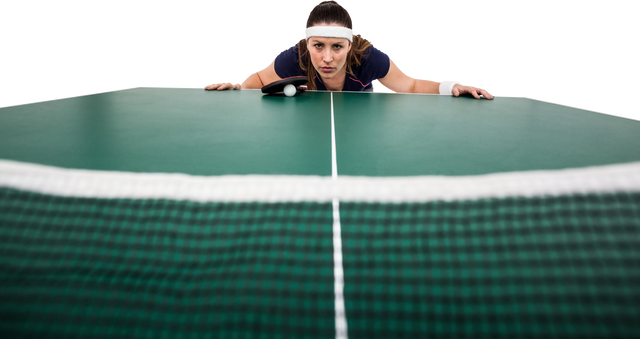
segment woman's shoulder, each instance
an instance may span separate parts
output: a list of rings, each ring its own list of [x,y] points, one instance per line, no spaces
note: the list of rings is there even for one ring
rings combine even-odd
[[[378,49],[372,45],[371,45],[366,48],[366,49],[363,54],[363,60],[362,58],[363,63],[375,63],[384,62],[388,63],[389,58],[387,54]]]
[[[364,51],[359,66],[354,67],[357,76],[368,79],[378,79],[386,76],[390,66],[390,59],[388,55],[370,44]]]
[[[298,62],[299,53],[298,50],[298,44],[297,44],[281,52],[276,58],[274,62],[274,67],[277,75],[282,78],[301,75],[305,75],[300,66]]]
[[[360,71],[364,73],[374,73],[378,76],[382,76],[382,73],[386,74],[389,69],[391,54],[385,50],[381,47],[373,44],[364,51],[360,60]]]

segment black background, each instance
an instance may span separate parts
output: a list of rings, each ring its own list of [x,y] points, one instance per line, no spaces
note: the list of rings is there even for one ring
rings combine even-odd
[[[208,2],[143,5],[134,4],[93,3],[70,7],[63,5],[21,5],[3,14],[1,54],[3,69],[0,103],[5,103],[126,85],[150,83],[199,85],[210,80],[239,80],[249,71],[264,65],[276,51],[301,36],[305,15],[313,1]],[[629,105],[635,93],[631,86],[635,61],[631,61],[632,39],[625,39],[619,10],[608,12],[602,8],[571,8],[561,11],[549,5],[538,4],[496,5],[492,3],[467,5],[458,2],[447,5],[421,2],[397,2],[345,1],[354,14],[357,31],[361,31],[394,56],[406,70],[417,76],[436,78],[456,77],[467,82],[485,86],[500,94],[527,94],[621,113],[638,115]]]

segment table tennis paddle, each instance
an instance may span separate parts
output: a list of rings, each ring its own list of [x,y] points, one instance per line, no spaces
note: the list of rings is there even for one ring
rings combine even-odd
[[[306,86],[301,86],[308,82],[308,78],[305,76],[294,76],[275,81],[265,85],[261,89],[262,93],[271,94],[282,92],[286,86],[290,84],[296,87],[296,91],[302,91],[306,90]]]

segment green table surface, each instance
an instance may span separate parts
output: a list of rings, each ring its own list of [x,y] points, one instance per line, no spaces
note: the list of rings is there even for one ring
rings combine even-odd
[[[0,158],[70,168],[143,172],[175,172],[199,175],[248,174],[331,175],[331,93],[307,91],[291,98],[279,95],[267,97],[257,90],[210,92],[199,89],[139,88],[0,109]],[[514,171],[570,168],[640,161],[640,122],[523,98],[497,98],[491,101],[447,96],[368,93],[333,93],[338,174],[362,176],[467,175]]]

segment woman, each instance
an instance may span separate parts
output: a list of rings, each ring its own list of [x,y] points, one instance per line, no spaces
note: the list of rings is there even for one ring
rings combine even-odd
[[[353,36],[351,19],[347,11],[334,1],[324,1],[314,8],[307,21],[307,39],[303,39],[295,46],[283,52],[265,69],[249,76],[242,85],[227,83],[208,85],[205,90],[248,89],[258,89],[271,82],[293,76],[308,76],[308,89],[315,90],[344,91],[372,91],[371,81],[378,80],[386,87],[396,92],[405,93],[450,94],[455,96],[470,95],[478,99],[482,96],[487,99],[495,98],[485,90],[450,82],[439,83],[431,81],[414,79],[404,74],[387,55],[378,50],[359,35]]]

